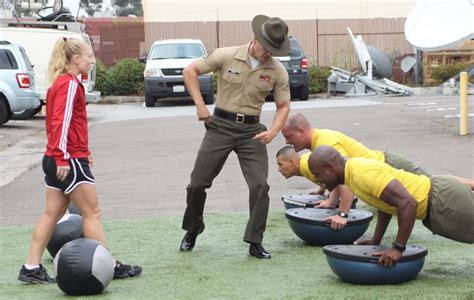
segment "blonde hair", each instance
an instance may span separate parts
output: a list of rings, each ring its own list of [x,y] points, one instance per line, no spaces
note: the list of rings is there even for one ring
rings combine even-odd
[[[74,55],[80,55],[88,45],[85,41],[77,39],[61,37],[57,41],[53,49],[52,55],[49,62],[48,75],[48,82],[50,87],[52,85],[59,75],[68,73],[70,71],[70,67],[69,67],[71,60]]]

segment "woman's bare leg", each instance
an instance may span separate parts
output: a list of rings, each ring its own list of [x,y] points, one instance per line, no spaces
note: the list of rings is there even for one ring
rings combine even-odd
[[[65,213],[70,200],[62,191],[48,188],[46,190],[46,202],[45,209],[35,225],[30,248],[26,263],[29,265],[38,265],[41,261],[41,259],[47,244],[53,234],[56,224]]]
[[[83,183],[77,186],[69,195],[70,198],[80,211],[82,215],[83,223],[83,229],[84,237],[96,240],[105,246],[107,246],[105,235],[103,228],[100,222],[100,213],[101,213],[99,205],[98,197],[95,185]]]

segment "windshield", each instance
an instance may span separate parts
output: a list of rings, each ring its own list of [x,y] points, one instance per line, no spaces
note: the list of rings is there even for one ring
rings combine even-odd
[[[184,58],[197,58],[205,56],[205,50],[201,44],[193,43],[179,43],[177,44],[166,44],[156,45],[152,48],[150,56],[151,60],[163,59]]]
[[[290,39],[290,43],[291,47],[289,54],[289,56],[301,56],[301,53],[299,45],[297,41],[293,39]]]

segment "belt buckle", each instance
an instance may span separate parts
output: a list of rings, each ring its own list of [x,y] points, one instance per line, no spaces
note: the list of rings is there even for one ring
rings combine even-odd
[[[235,122],[239,124],[243,124],[245,119],[245,115],[241,114],[236,114],[236,117]]]

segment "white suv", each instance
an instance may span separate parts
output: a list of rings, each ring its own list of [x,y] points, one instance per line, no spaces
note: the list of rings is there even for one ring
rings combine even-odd
[[[171,40],[160,40],[153,43],[147,58],[144,74],[145,82],[145,103],[147,107],[154,107],[157,98],[190,96],[186,90],[182,70],[196,59],[207,56],[206,50],[201,40],[195,39],[173,39]],[[200,89],[206,104],[210,104],[214,103],[213,85],[211,74],[199,75]]]

